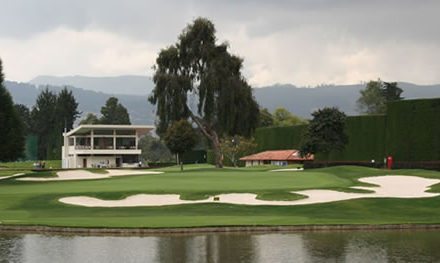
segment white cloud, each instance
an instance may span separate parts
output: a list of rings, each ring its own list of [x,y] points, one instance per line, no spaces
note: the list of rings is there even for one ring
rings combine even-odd
[[[440,56],[440,45],[418,42],[413,40],[397,42],[389,39],[367,43],[349,34],[324,26],[303,26],[276,33],[259,36],[249,36],[245,27],[237,28],[235,32],[230,32],[221,35],[230,43],[232,51],[244,58],[245,70],[248,79],[251,84],[257,86],[270,85],[276,83],[290,83],[301,86],[313,86],[321,84],[353,84],[379,78],[389,81],[406,81],[421,84],[431,84],[440,82]]]
[[[42,33],[26,39],[18,39],[6,38],[0,39],[0,48],[5,72],[7,79],[26,81],[38,75],[80,75],[103,76],[130,74],[151,75],[151,70],[160,47],[124,36],[100,30],[91,30],[77,31],[61,27],[53,31]]]
[[[150,17],[143,12],[149,5],[139,1],[139,6],[119,3],[117,7],[111,6],[103,13],[96,12],[102,5],[96,4],[89,9],[79,4],[77,15],[68,7],[64,13],[73,12],[68,20],[63,21],[63,16],[54,17],[56,21],[46,21],[46,31],[30,30],[32,34],[17,36],[9,34],[0,34],[0,56],[3,60],[6,77],[11,80],[27,81],[38,75],[74,75],[107,76],[129,74],[152,75],[151,68],[160,49],[174,43],[177,39],[178,33],[197,16],[208,16],[216,25],[219,41],[229,41],[232,52],[244,58],[244,72],[252,86],[262,86],[277,83],[290,83],[300,86],[312,86],[320,84],[350,84],[380,78],[389,81],[406,81],[421,84],[440,83],[440,49],[437,25],[433,22],[436,4],[414,8],[414,4],[407,3],[397,10],[392,3],[379,9],[374,4],[348,5],[344,8],[325,5],[321,8],[311,7],[291,8],[286,1],[283,6],[278,3],[269,5],[262,1],[258,5],[245,1],[235,5],[214,4],[181,4],[177,7],[170,4],[163,6]],[[170,20],[160,15],[170,6],[182,9],[171,15]],[[26,28],[29,24],[24,18],[22,27]],[[92,21],[78,23],[85,17]],[[251,9],[244,15],[239,15],[247,8]],[[29,21],[39,22],[41,18],[37,17]],[[124,13],[120,11],[121,6],[127,7]]]

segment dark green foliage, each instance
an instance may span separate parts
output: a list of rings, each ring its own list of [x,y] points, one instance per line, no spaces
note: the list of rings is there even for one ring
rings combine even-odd
[[[398,101],[388,104],[387,123],[386,146],[386,154],[392,155],[396,161],[421,161],[440,160],[440,99],[422,99],[418,100]]]
[[[140,149],[142,149],[142,159],[148,162],[152,162],[156,163],[161,162],[161,163],[174,162],[174,158],[170,151],[162,141],[158,138],[156,138],[151,135],[147,134],[144,137],[140,139],[139,144]]]
[[[67,131],[71,130],[76,119],[79,117],[80,113],[77,109],[78,108],[78,104],[76,100],[71,91],[67,90],[65,87],[58,95],[57,99],[56,120],[57,125],[61,128],[61,132],[66,127]]]
[[[383,82],[382,92],[382,96],[383,96],[386,102],[391,102],[404,99],[400,96],[403,92],[404,91],[400,88],[399,88],[397,83],[395,82]]]
[[[30,112],[29,108],[22,104],[15,104],[14,106],[16,110],[16,111],[20,117],[23,124],[23,132],[26,136],[30,131],[31,127],[31,119]]]
[[[57,96],[46,88],[46,89],[41,92],[37,98],[36,104],[34,106],[31,112],[32,124],[32,133],[37,135],[38,139],[38,159],[50,159],[55,153],[53,152],[56,144],[54,140],[56,131],[55,118],[56,104]],[[58,159],[62,156],[60,156],[55,159]]]
[[[91,113],[87,113],[86,117],[85,117],[80,121],[80,125],[87,124],[99,124],[99,120],[97,116],[95,114]]]
[[[26,136],[25,151],[25,160],[37,160],[38,158],[38,154],[37,156],[38,150],[38,139],[36,135],[31,134]]]
[[[101,112],[102,116],[100,120],[100,124],[131,124],[128,112],[126,108],[121,104],[119,102],[117,98],[115,97],[111,97],[106,101],[106,105],[101,108]]]
[[[207,151],[203,150],[194,150],[186,152],[182,157],[181,160],[184,164],[207,163]]]
[[[376,81],[369,81],[364,89],[360,91],[361,95],[357,101],[357,108],[360,113],[371,114],[385,114],[387,107],[387,103],[404,99],[400,96],[403,92],[396,82],[384,82],[379,79]]]
[[[38,159],[61,159],[62,134],[65,128],[68,130],[72,129],[74,122],[79,115],[77,109],[78,105],[71,91],[68,91],[65,87],[58,95],[46,89],[40,93],[34,106],[31,112],[32,125],[31,129],[33,134],[37,135],[38,139]]]
[[[382,82],[380,79],[376,81],[369,81],[366,85],[365,89],[360,90],[360,96],[356,103],[358,112],[368,114],[385,114],[386,108],[386,101],[383,96],[382,87]]]
[[[339,161],[343,160],[348,161],[368,161],[375,160],[375,162],[382,162],[384,156],[386,124],[386,115],[369,115],[367,116],[359,116],[347,117],[345,127],[346,132],[349,139],[348,142],[343,151],[332,151],[327,155],[319,154],[315,156],[316,160],[322,160]]]
[[[180,120],[173,123],[168,129],[164,137],[164,141],[168,149],[173,153],[181,155],[186,152],[191,150],[197,142],[197,135],[194,130],[190,123],[186,120]]]
[[[307,121],[293,114],[286,109],[282,107],[280,107],[275,110],[273,114],[274,124],[276,126],[289,126],[305,124],[307,123]]]
[[[235,167],[240,166],[244,166],[245,163],[238,160],[242,157],[255,153],[257,145],[253,138],[247,138],[240,136],[235,136],[233,137],[226,137],[221,140],[221,149],[226,166],[233,166]]]
[[[346,115],[336,108],[323,108],[312,113],[313,118],[308,125],[307,132],[304,137],[304,140],[300,148],[303,155],[321,153],[326,154],[332,151],[342,151],[347,143],[349,141],[345,131],[345,125]]]
[[[260,109],[259,122],[259,127],[269,127],[274,125],[274,119],[272,115],[268,110],[267,108],[262,108],[264,109]]]
[[[255,134],[255,138],[257,145],[257,152],[268,150],[294,149],[299,149],[303,136],[307,128],[307,125],[295,125],[297,126],[281,127],[272,127],[260,128],[256,129]]]
[[[253,96],[251,87],[247,83],[241,74],[242,64],[242,59],[229,53],[227,44],[217,44],[215,35],[216,31],[212,22],[204,18],[198,18],[179,35],[177,43],[161,51],[156,61],[154,79],[155,86],[149,99],[152,104],[157,105],[157,114],[158,118],[157,131],[159,135],[163,135],[170,125],[176,120],[191,118],[199,128],[202,133],[210,142],[217,157],[217,166],[222,168],[219,138],[225,135],[239,135],[250,136],[258,123],[259,108]],[[195,98],[197,102],[196,107],[190,107],[191,102],[190,98]]]
[[[343,151],[332,151],[327,154],[318,154],[314,157],[319,161],[370,161],[383,162],[383,158],[388,155],[392,155],[396,161],[435,161],[440,159],[440,99],[422,99],[418,100],[396,101],[388,104],[387,115],[379,115],[347,117],[345,127],[349,140]],[[296,148],[301,137],[300,130],[308,126],[303,126],[260,128],[256,130],[255,135],[259,151],[267,150]]]
[[[0,59],[0,161],[14,161],[19,158],[23,156],[25,141],[23,124],[18,112],[16,110],[14,106],[12,98],[9,93],[4,86],[4,78],[2,66],[2,62]]]

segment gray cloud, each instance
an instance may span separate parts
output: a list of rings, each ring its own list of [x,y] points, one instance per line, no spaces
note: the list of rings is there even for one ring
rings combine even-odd
[[[440,29],[438,22],[439,1],[385,0],[360,1],[346,0],[303,0],[295,1],[235,0],[213,1],[193,0],[189,1],[99,0],[88,1],[84,0],[0,0],[2,8],[0,12],[0,48],[0,57],[4,54],[12,61],[13,54],[19,54],[38,39],[40,54],[49,54],[44,49],[44,37],[52,41],[57,37],[69,36],[59,42],[79,41],[84,53],[93,54],[106,42],[94,37],[93,52],[87,50],[85,43],[93,32],[107,32],[105,39],[123,38],[115,48],[98,55],[103,61],[107,61],[106,55],[128,60],[126,71],[141,72],[140,62],[134,62],[134,54],[125,57],[123,47],[126,43],[130,48],[149,46],[146,67],[150,67],[154,62],[151,54],[157,53],[159,48],[174,43],[181,30],[197,16],[209,17],[217,26],[219,41],[227,40],[231,45],[232,50],[245,58],[246,71],[249,79],[256,85],[287,81],[304,85],[335,81],[348,82],[382,76],[402,80],[410,75],[409,81],[430,82],[435,81],[440,82],[440,77],[425,74],[440,71],[439,55]],[[65,70],[75,70],[75,62],[82,72],[90,70],[90,74],[115,74],[112,70],[102,71],[105,63],[88,67],[80,64],[91,64],[93,59],[79,53],[75,46],[66,44],[70,57],[80,56]],[[25,63],[12,63],[16,69],[11,69],[11,76],[23,78],[36,73],[36,69],[26,72]],[[40,67],[48,71],[39,74],[52,74],[51,69],[56,67],[56,56],[45,58],[52,66]],[[65,30],[78,31],[78,36],[73,36]],[[21,66],[23,73],[13,73]],[[22,45],[19,50],[13,46],[18,43]],[[45,62],[36,53],[35,58]],[[65,72],[64,74],[75,74],[78,72]]]

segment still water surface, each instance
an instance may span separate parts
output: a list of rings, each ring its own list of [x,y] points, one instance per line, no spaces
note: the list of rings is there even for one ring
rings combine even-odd
[[[55,235],[25,234],[0,234],[0,262],[132,262],[229,262],[370,262],[440,262],[440,231],[375,231],[369,232],[353,231],[347,232],[270,233],[252,234],[247,233],[235,234],[215,234],[169,235],[132,237],[110,236],[77,236]]]

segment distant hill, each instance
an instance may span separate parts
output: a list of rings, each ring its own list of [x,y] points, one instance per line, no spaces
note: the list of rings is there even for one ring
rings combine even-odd
[[[30,81],[31,84],[40,85],[65,86],[71,86],[83,89],[110,94],[142,95],[148,95],[152,90],[154,85],[152,81],[149,77],[145,76],[125,75],[127,76],[107,77],[72,76],[65,76],[61,77],[55,76],[38,76]]]
[[[356,108],[356,100],[359,98],[360,90],[365,88],[365,84],[347,85],[334,85],[320,86],[313,88],[299,88],[289,84],[284,85],[276,85],[259,88],[254,88],[254,94],[256,99],[262,107],[266,107],[271,111],[278,107],[284,107],[295,114],[306,118],[310,117],[310,113],[317,109],[327,106],[335,106],[349,115],[357,115]],[[397,85],[405,91],[401,95],[406,99],[427,98],[440,97],[440,84],[434,85],[417,85],[409,83],[401,82]]]
[[[15,102],[31,106],[35,103],[36,97],[44,86],[48,84],[51,90],[58,91],[65,85],[69,86],[79,103],[79,108],[84,114],[88,112],[99,113],[106,100],[112,95],[116,96],[129,111],[132,122],[136,124],[154,124],[154,108],[146,99],[154,86],[149,77],[135,76],[107,77],[85,77],[81,76],[67,77],[40,76],[31,81],[42,84],[39,86],[27,83],[19,83],[11,81],[6,81],[6,87],[10,90]],[[312,111],[327,106],[336,106],[349,115],[356,115],[356,101],[359,96],[359,91],[364,88],[366,84],[346,85],[329,85],[312,88],[301,88],[288,84],[282,85],[278,84],[266,87],[254,88],[254,95],[260,106],[267,108],[271,111],[278,107],[284,107],[299,116],[309,118]],[[402,95],[405,99],[426,98],[440,97],[440,85],[417,85],[403,82],[398,84],[404,91]]]
[[[127,95],[117,94],[113,96],[118,98],[122,104],[126,107],[130,115],[131,120],[133,124],[154,124],[154,115],[153,113],[154,107],[147,101],[148,95],[139,96],[141,95]],[[67,88],[72,91],[72,92],[79,104],[79,109],[84,115],[89,112],[99,114],[101,108],[109,97],[114,95],[68,86]],[[23,104],[32,107],[35,103],[37,96],[46,86],[36,86],[32,84],[24,83],[20,83],[9,81],[5,81],[6,88],[10,91],[15,103]],[[52,91],[58,92],[64,87],[58,86],[47,86]]]

